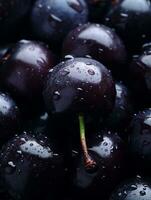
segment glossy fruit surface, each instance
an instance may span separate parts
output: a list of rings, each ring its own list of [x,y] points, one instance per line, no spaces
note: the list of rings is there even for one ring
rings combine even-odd
[[[42,105],[42,90],[44,82],[49,70],[54,66],[55,61],[54,57],[52,53],[44,44],[37,42],[33,41],[21,40],[6,54],[2,61],[0,72],[0,81],[4,89],[10,92],[10,93],[16,100],[21,109],[25,112],[30,112],[30,115],[34,111],[39,111]]]
[[[67,55],[67,54],[79,57],[82,57],[89,56],[103,63],[106,67],[111,69],[112,71],[117,73],[118,74],[122,72],[123,70],[126,59],[126,53],[124,45],[120,39],[114,31],[108,27],[104,26],[105,25],[93,24],[89,23],[80,26],[71,31],[66,38],[63,45],[63,55]]]
[[[96,170],[90,172],[85,170],[83,159],[83,157],[79,153],[79,157],[80,158],[76,159],[75,166],[73,166],[77,169],[75,171],[75,175],[73,181],[73,185],[74,187],[73,192],[76,191],[76,194],[85,198],[91,197],[96,198],[107,198],[110,192],[114,187],[123,177],[124,176],[123,171],[124,167],[126,167],[125,163],[126,161],[125,146],[123,140],[115,133],[111,132],[101,131],[102,132],[95,134],[91,134],[92,137],[88,139],[88,149],[91,156],[95,161],[97,165],[97,166]],[[125,169],[125,173],[126,175],[126,171]]]
[[[59,43],[68,32],[79,24],[84,23],[88,20],[87,19],[88,12],[86,4],[84,0],[60,0],[54,0],[56,1],[50,0],[37,0],[34,5],[31,16],[31,25],[34,35],[41,39],[54,43]]]
[[[119,186],[111,196],[109,200],[150,200],[151,198],[151,184],[150,180],[148,181],[142,179],[144,178],[138,177],[130,180],[128,180],[126,181]]]
[[[19,127],[20,123],[20,112],[18,107],[12,98],[6,93],[4,93],[0,92],[0,144],[5,141],[10,137],[13,135],[15,135],[16,132]]]
[[[151,100],[151,44],[146,44],[143,49],[141,54],[134,58],[130,66],[129,71],[129,75],[130,86],[133,90],[133,94],[135,99],[135,103],[137,106],[137,104],[141,106],[142,107],[150,106]]]
[[[0,160],[1,162],[0,167],[0,171],[2,183],[4,188],[16,199],[30,199],[44,197],[48,195],[48,190],[52,195],[53,188],[56,182],[59,178],[61,184],[64,172],[63,165],[63,157],[57,150],[54,144],[49,143],[47,138],[43,135],[39,135],[35,136],[28,133],[23,133],[22,135],[16,136],[12,139],[5,145],[3,147],[0,156]],[[59,192],[59,186],[58,189]]]
[[[142,172],[143,173],[150,173],[151,161],[151,150],[150,152],[151,146],[151,109],[147,109],[145,110],[140,112],[135,116],[134,117],[131,124],[129,132],[129,142],[128,146],[132,160],[135,171],[138,170]],[[148,168],[148,172],[147,170]]]
[[[105,20],[106,25],[107,25],[116,29],[116,30],[124,40],[126,45],[131,52],[132,48],[134,50],[138,50],[144,42],[150,40],[151,31],[150,27],[151,19],[151,4],[150,0],[137,0],[139,1],[133,0],[122,0],[124,1],[119,1],[115,6],[111,7],[109,12],[106,17]]]
[[[43,93],[44,99],[47,109],[55,114],[72,113],[72,114],[84,112],[99,112],[107,114],[113,108],[115,96],[115,86],[111,76],[108,70],[100,63],[94,60],[86,58],[73,58],[63,62],[54,67],[53,71],[49,73],[47,82]]]
[[[110,114],[108,118],[104,121],[106,125],[106,127],[116,131],[120,131],[121,130],[123,132],[127,129],[131,120],[133,111],[133,107],[132,105],[130,93],[127,87],[123,84],[118,82],[115,86],[116,88],[116,99],[115,104],[113,110]]]

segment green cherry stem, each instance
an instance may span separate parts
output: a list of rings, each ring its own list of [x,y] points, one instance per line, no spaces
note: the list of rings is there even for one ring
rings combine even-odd
[[[83,154],[84,156],[85,168],[88,170],[94,169],[96,167],[96,163],[91,157],[88,152],[87,143],[86,143],[85,128],[84,118],[83,114],[80,114],[79,116],[79,120],[80,134],[80,138]]]

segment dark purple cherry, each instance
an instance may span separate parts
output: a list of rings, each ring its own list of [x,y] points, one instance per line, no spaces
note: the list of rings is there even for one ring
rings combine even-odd
[[[104,122],[106,127],[116,131],[122,131],[120,132],[124,133],[124,129],[126,131],[130,122],[132,118],[133,108],[130,93],[127,87],[121,83],[117,82],[115,86],[116,88],[116,99],[115,104],[113,110],[110,114],[108,118],[107,119],[105,118]]]
[[[150,200],[151,198],[151,184],[150,180],[145,180],[139,176],[138,177],[125,181],[120,185],[116,188],[116,189],[112,194],[109,200]]]
[[[58,115],[63,115],[67,114],[67,118],[72,115],[79,116],[80,134],[81,145],[82,147],[83,153],[85,160],[85,167],[90,169],[95,167],[95,163],[91,158],[88,153],[85,136],[84,125],[85,120],[84,117],[85,113],[98,114],[105,115],[111,111],[114,105],[115,95],[115,85],[112,79],[110,72],[100,63],[94,60],[86,58],[71,58],[70,60],[64,61],[59,64],[52,70],[48,76],[48,79],[44,89],[43,95],[47,110],[52,113]]]
[[[74,170],[75,175],[73,177],[73,196],[77,197],[74,199],[81,198],[87,199],[94,198],[106,199],[110,194],[115,185],[119,183],[126,174],[126,158],[125,145],[123,141],[116,133],[104,131],[97,133],[97,134],[93,133],[91,138],[88,139],[87,142],[89,154],[96,163],[96,167],[93,171],[89,171],[85,169],[83,153],[82,156],[79,152],[79,155],[75,157]]]
[[[103,19],[102,18],[107,11],[111,3],[111,0],[86,0],[87,4],[88,4],[89,12],[89,19],[92,23],[92,21],[95,22],[99,22]]]
[[[24,20],[24,18],[28,12],[30,8],[31,4],[31,0],[1,0],[0,3],[0,39],[0,43],[4,43],[5,42],[4,39],[9,40],[14,37],[15,37],[19,30],[18,27],[20,27]]]
[[[138,170],[142,173],[149,173],[150,175],[151,159],[151,109],[147,109],[145,110],[140,112],[136,115],[134,117],[131,124],[129,131],[129,142],[128,147],[131,158],[132,158],[133,166],[135,169],[135,171]]]
[[[21,40],[9,51],[4,55],[0,69],[0,81],[4,89],[10,92],[10,93],[16,100],[22,111],[26,113],[34,114],[34,112],[39,112],[39,111],[43,105],[42,100],[42,91],[44,82],[49,70],[53,67],[55,62],[54,57],[52,53],[44,44],[37,42],[33,41]]]
[[[116,30],[119,34],[124,40],[127,47],[130,51],[133,50],[139,50],[139,49],[144,42],[150,40],[151,31],[150,27],[151,19],[151,4],[150,0],[124,0],[117,2],[114,6],[110,8],[110,10],[106,16],[105,20],[105,24],[116,29]]]
[[[10,137],[15,134],[19,127],[20,123],[20,112],[18,107],[12,98],[6,93],[4,93],[0,92],[0,144],[7,140]]]
[[[62,154],[58,152],[54,143],[53,144],[49,143],[48,139],[43,135],[39,135],[35,136],[28,133],[23,133],[22,135],[16,136],[12,139],[5,145],[3,147],[0,156],[0,173],[3,186],[15,199],[37,199],[41,198],[45,199],[48,194],[52,194],[53,196],[53,191],[57,190],[59,193],[60,191],[59,189],[64,177],[63,156]]]
[[[143,47],[143,51],[138,57],[134,57],[129,69],[129,78],[130,86],[133,90],[133,95],[135,99],[135,104],[140,106],[143,107],[150,106],[151,104],[151,44],[147,44]]]
[[[49,73],[47,82],[45,86],[43,94],[45,103],[48,110],[49,111],[55,114],[59,114],[70,113],[74,114],[77,113],[100,112],[106,114],[112,110],[114,104],[115,96],[115,86],[110,73],[102,64],[94,60],[86,58],[73,58],[68,60],[64,61],[59,64]]]
[[[126,54],[124,45],[120,39],[115,32],[111,29],[103,25],[89,23],[79,26],[70,32],[66,38],[63,45],[63,55],[65,55],[69,54],[78,57],[85,57],[89,56],[101,62],[108,68],[109,68],[118,75],[121,75],[121,72],[123,72],[124,65],[126,61]]]
[[[31,27],[33,31],[34,35],[43,40],[47,41],[51,43],[58,43],[60,46],[60,42],[69,31],[73,28],[82,23],[88,22],[87,21],[87,17],[88,13],[87,6],[84,0],[60,0],[54,0],[56,1],[48,0],[37,0],[34,5],[33,8],[31,15]]]

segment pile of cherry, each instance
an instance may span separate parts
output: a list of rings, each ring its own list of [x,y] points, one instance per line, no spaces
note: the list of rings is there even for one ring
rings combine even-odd
[[[13,0],[0,0],[0,200],[31,200],[35,199],[52,200],[62,199],[67,200],[85,199],[116,200],[151,200],[151,0]]]

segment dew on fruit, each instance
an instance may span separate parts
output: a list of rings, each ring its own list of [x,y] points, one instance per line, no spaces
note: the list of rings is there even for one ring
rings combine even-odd
[[[11,161],[10,162],[9,160],[8,165],[14,168],[17,166]]]
[[[53,20],[60,23],[62,22],[62,19],[61,19],[55,15],[54,14],[50,14],[49,16],[49,20],[52,21]]]
[[[53,96],[54,101],[55,100],[59,100],[60,99],[60,95],[59,91],[54,91]]]
[[[83,7],[79,0],[67,0],[68,5],[73,9],[78,12],[81,13],[83,11]]]
[[[140,190],[140,195],[143,196],[147,195],[146,194],[146,193],[143,189],[141,192]]]
[[[73,59],[75,58],[71,55],[67,55],[63,58],[68,59]]]
[[[52,157],[52,152],[50,152],[50,149],[46,147],[44,147],[39,144],[35,141],[27,141],[27,142],[21,145],[20,144],[20,148],[23,152],[28,153],[32,155],[33,155],[43,158],[47,158]]]
[[[94,70],[90,69],[88,71],[89,76],[90,75],[95,75],[95,74]]]

